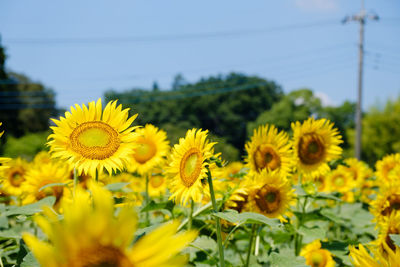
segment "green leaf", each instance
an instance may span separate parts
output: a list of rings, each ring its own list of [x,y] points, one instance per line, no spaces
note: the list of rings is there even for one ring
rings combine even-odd
[[[400,247],[400,235],[398,234],[390,234],[390,237],[393,242],[398,246]]]
[[[141,212],[151,211],[164,209],[169,211],[172,212],[172,208],[173,210],[175,204],[174,203],[173,201],[169,201],[165,202],[157,203],[156,202],[152,200],[151,202],[144,207],[142,208]]]
[[[302,226],[296,231],[303,236],[308,240],[304,240],[305,243],[309,243],[306,241],[309,240],[309,242],[310,242],[316,239],[324,239],[326,235],[326,233],[324,230],[317,226],[315,226],[311,228],[309,228],[305,226]]]
[[[49,183],[51,184],[47,184],[43,186],[39,189],[39,192],[47,188],[51,187],[60,186],[65,187],[63,186],[68,186],[68,184],[66,183]]]
[[[210,238],[212,237],[202,235],[197,238],[191,243],[193,246],[198,248],[202,250],[206,250],[217,251],[217,244],[214,239]]]
[[[213,215],[230,222],[233,223],[239,224],[248,223],[259,223],[268,225],[273,226],[279,225],[280,224],[277,220],[271,219],[261,214],[250,212],[238,213],[237,211],[233,210],[225,210],[227,211],[220,212],[213,214]]]
[[[32,215],[36,213],[41,212],[43,206],[53,206],[56,200],[57,199],[53,196],[49,196],[49,197],[44,198],[35,203],[23,206],[10,206],[3,214],[4,216],[21,215]]]
[[[15,230],[10,229],[8,230],[0,231],[0,239],[17,239],[21,238],[21,234],[14,231]]]
[[[270,266],[273,267],[283,267],[281,266],[290,267],[305,267],[309,266],[305,264],[305,258],[303,257],[296,257],[295,255],[287,253],[280,253],[272,252],[270,256],[269,255],[269,260],[271,264]]]
[[[20,266],[23,267],[40,267],[39,263],[37,261],[33,255],[32,252],[29,252],[23,259],[23,260]]]
[[[105,186],[105,188],[109,190],[110,191],[114,192],[116,191],[120,191],[126,186],[131,183],[129,182],[118,182],[116,183],[112,183]]]

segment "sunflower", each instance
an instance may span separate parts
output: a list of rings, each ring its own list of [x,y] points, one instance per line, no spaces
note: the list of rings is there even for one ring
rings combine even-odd
[[[400,213],[396,212],[391,214],[384,220],[378,223],[378,225],[380,229],[378,238],[374,243],[382,252],[387,253],[389,248],[390,249],[395,252],[397,246],[397,250],[398,249],[400,249],[393,241],[390,236],[391,234],[398,235],[400,234]],[[385,242],[387,244],[388,248],[383,247]]]
[[[397,247],[395,251],[390,250],[385,242],[383,245],[385,250],[389,252],[384,254],[378,250],[374,247],[369,247],[372,252],[373,252],[373,256],[367,251],[363,245],[359,244],[359,248],[357,249],[353,246],[349,246],[350,255],[349,253],[350,260],[355,267],[400,267],[400,248]]]
[[[0,178],[1,176],[1,171],[7,169],[9,167],[6,163],[10,161],[11,160],[10,158],[0,157]],[[0,133],[0,138],[4,133],[4,131],[3,131],[1,132]],[[2,122],[0,122],[0,127],[2,124]]]
[[[0,132],[0,136],[1,138],[4,133],[4,130]],[[0,122],[0,127],[2,124],[2,122]]]
[[[50,196],[55,196],[56,198],[55,206],[58,206],[60,199],[69,193],[68,182],[71,182],[69,178],[70,176],[70,170],[68,165],[62,162],[53,162],[39,164],[32,166],[27,172],[25,176],[25,180],[21,186],[23,193],[23,199],[22,204],[29,204],[37,201],[45,197]],[[52,183],[55,186],[51,186]],[[49,185],[46,187],[44,186]]]
[[[136,134],[132,132],[136,127],[130,127],[137,115],[128,118],[128,113],[129,109],[122,110],[122,105],[117,106],[117,101],[110,101],[102,112],[102,107],[101,98],[95,103],[94,101],[89,103],[88,108],[86,105],[71,107],[71,112],[66,112],[64,117],[60,117],[60,120],[52,120],[57,125],[51,127],[53,133],[48,137],[49,141],[48,144],[53,157],[60,158],[69,162],[72,166],[76,168],[79,174],[84,173],[95,177],[97,171],[102,172],[105,168],[110,175],[114,171],[124,169],[125,166],[136,146],[134,142]]]
[[[390,216],[394,212],[400,213],[400,182],[395,183],[391,183],[381,187],[377,196],[376,200],[371,202],[371,213],[375,216],[375,220],[379,222]]]
[[[49,242],[40,240],[36,237],[26,232],[23,236],[24,240],[42,266],[51,267],[68,267],[105,266],[125,267],[156,266],[183,266],[185,262],[184,256],[176,256],[182,249],[196,237],[196,232],[189,232],[176,234],[178,222],[168,223],[142,237],[131,246],[134,239],[134,234],[137,224],[137,217],[132,207],[123,207],[116,216],[111,193],[92,182],[90,186],[93,200],[91,201],[89,193],[78,188],[72,203],[63,201],[64,219],[59,221],[57,215],[49,208],[44,209],[44,215],[38,215],[35,220],[48,237]]]
[[[333,192],[338,192],[345,193],[354,188],[354,184],[353,177],[351,172],[349,172],[348,168],[342,165],[339,165],[336,169],[327,174],[326,178],[328,181],[328,191]]]
[[[151,175],[149,178],[149,195],[152,197],[158,197],[162,196],[166,193],[167,185],[167,179],[161,169],[156,169]]]
[[[293,145],[297,170],[305,175],[309,175],[313,177],[326,174],[330,169],[327,163],[340,157],[342,150],[339,146],[342,141],[338,131],[330,121],[326,119],[315,120],[314,118],[310,118],[301,124],[300,122],[292,123],[293,135]]]
[[[312,267],[334,267],[335,265],[335,261],[333,260],[332,255],[329,251],[325,249],[321,249],[321,245],[320,240],[314,240],[314,241],[307,245],[301,250],[300,255],[306,258],[306,264]]]
[[[227,166],[224,167],[225,174],[224,176],[230,180],[236,180],[242,172],[244,165],[242,162],[237,161],[229,163]]]
[[[348,158],[344,160],[344,163],[348,166],[347,170],[351,173],[354,183],[355,181],[356,187],[361,187],[365,180],[370,177],[371,173],[371,171],[366,163],[360,161],[355,158]]]
[[[36,164],[46,164],[51,162],[54,160],[51,157],[50,153],[49,153],[46,151],[40,151],[40,152],[36,154],[33,160],[33,163]]]
[[[30,166],[28,162],[20,158],[16,158],[18,159],[13,159],[7,163],[8,168],[4,169],[2,172],[3,179],[2,183],[4,192],[10,195],[19,196],[22,192],[22,185],[25,180],[25,176],[27,171]]]
[[[289,172],[292,165],[292,153],[288,135],[284,131],[278,132],[278,129],[273,125],[268,125],[268,124],[255,129],[250,141],[244,146],[248,155],[245,160],[246,161],[246,165],[250,170],[251,173],[259,173],[263,170],[272,171],[280,171],[285,177]]]
[[[286,219],[282,216],[291,216],[290,207],[295,204],[295,198],[294,189],[292,189],[289,181],[279,172],[269,172],[266,170],[262,170],[261,172],[254,175],[249,181],[249,194],[247,203],[244,206],[244,211],[248,211],[257,212],[271,218],[278,218],[285,223]]]
[[[235,190],[233,192],[227,201],[225,202],[224,207],[226,209],[232,209],[238,211],[239,213],[241,212],[248,201],[248,193],[249,193],[246,187],[247,186],[240,186]]]
[[[377,178],[383,181],[387,182],[391,180],[389,176],[390,176],[391,172],[395,169],[395,167],[400,165],[400,153],[396,153],[396,154],[387,155],[381,160],[376,162],[376,174]]]
[[[213,147],[216,143],[210,143],[207,139],[207,130],[204,131],[200,129],[192,129],[187,131],[185,138],[180,138],[179,143],[173,147],[171,155],[170,164],[167,168],[167,172],[170,178],[169,184],[169,188],[172,194],[170,198],[183,204],[187,203],[189,199],[193,199],[196,202],[201,202],[203,194],[208,195],[207,186],[206,187],[207,171],[206,166],[209,165],[208,160],[213,156],[214,152]]]
[[[135,142],[137,145],[132,155],[130,163],[128,166],[128,170],[131,172],[137,171],[140,175],[148,174],[153,168],[162,164],[166,156],[169,151],[169,143],[166,132],[150,124],[146,124],[144,128],[140,128],[135,131],[137,135]]]

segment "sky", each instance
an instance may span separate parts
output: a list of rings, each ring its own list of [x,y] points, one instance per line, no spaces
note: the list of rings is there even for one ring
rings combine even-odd
[[[122,0],[117,1],[85,0],[56,1],[52,0],[0,0],[0,23],[1,45],[5,46],[8,57],[6,64],[8,70],[22,73],[54,90],[58,107],[67,108],[76,103],[86,103],[101,97],[106,90],[124,91],[133,88],[151,88],[155,80],[162,89],[169,89],[176,74],[181,73],[188,82],[195,82],[202,77],[233,72],[255,75],[274,81],[281,86],[286,93],[301,88],[310,88],[328,105],[339,105],[346,100],[355,101],[357,85],[359,22],[340,23],[345,16],[360,13],[361,0],[292,0],[270,1],[261,0],[243,1],[233,0],[203,1],[171,0],[148,0],[144,1]],[[363,104],[364,110],[400,96],[400,0],[365,0],[365,8],[368,14],[379,14],[380,21],[367,21],[365,33],[365,54]]]

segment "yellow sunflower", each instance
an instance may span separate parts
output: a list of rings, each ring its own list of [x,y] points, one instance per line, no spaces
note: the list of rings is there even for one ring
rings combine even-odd
[[[28,162],[20,158],[16,158],[18,159],[13,159],[7,163],[8,168],[4,169],[2,172],[3,179],[2,183],[3,189],[5,193],[10,195],[19,196],[22,192],[22,185],[25,180],[25,176],[27,171],[30,166]]]
[[[327,163],[340,157],[342,150],[339,146],[342,141],[338,131],[330,121],[326,119],[321,119],[315,120],[314,118],[310,118],[301,124],[300,122],[292,123],[293,135],[293,145],[297,170],[305,175],[309,175],[313,177],[326,174],[330,169]]]
[[[44,215],[38,215],[35,220],[48,237],[49,241],[42,241],[31,234],[25,233],[22,237],[42,266],[51,267],[68,267],[107,266],[123,267],[184,266],[186,257],[176,255],[196,237],[195,231],[176,234],[179,223],[175,222],[165,224],[152,232],[142,237],[132,245],[137,224],[137,217],[132,207],[124,207],[115,215],[114,205],[111,193],[97,185],[92,183],[89,187],[93,197],[92,202],[89,193],[79,188],[72,203],[63,203],[64,219],[59,221],[57,216],[50,208],[44,209]]]
[[[333,267],[335,266],[335,262],[332,257],[332,255],[328,250],[324,249],[321,248],[321,245],[320,240],[314,240],[314,241],[307,245],[301,250],[300,255],[306,258],[306,264],[312,267]]]
[[[132,154],[136,146],[135,141],[136,134],[132,131],[137,127],[131,127],[132,123],[137,116],[137,114],[129,118],[128,109],[122,110],[122,105],[117,105],[117,101],[110,101],[102,112],[102,107],[101,98],[95,103],[94,101],[89,103],[88,108],[86,105],[71,107],[71,112],[66,112],[64,117],[60,117],[60,120],[52,120],[57,125],[51,127],[54,133],[50,135],[48,144],[53,157],[60,158],[67,161],[76,168],[79,174],[84,173],[95,177],[97,169],[101,173],[105,168],[110,175],[114,171],[124,169]]]
[[[46,164],[51,162],[54,160],[51,157],[50,153],[46,151],[40,151],[40,152],[36,154],[33,160],[33,163],[36,164]]]
[[[228,164],[228,165],[224,167],[225,174],[225,178],[227,178],[231,180],[236,180],[238,174],[239,175],[241,173],[243,168],[244,168],[244,164],[242,162],[236,161],[237,162],[232,162]]]
[[[356,187],[361,187],[365,180],[370,177],[371,173],[371,171],[366,163],[360,161],[355,158],[348,158],[344,160],[344,162],[348,167],[347,171],[351,172],[352,177]]]
[[[231,195],[227,201],[225,202],[224,207],[226,209],[232,209],[238,211],[239,213],[241,212],[248,201],[248,191],[246,187],[244,186],[239,186]]]
[[[149,186],[148,190],[151,197],[159,197],[165,195],[167,187],[167,179],[162,171],[163,170],[157,169],[159,170],[154,171],[149,178]]]
[[[397,154],[393,154],[385,156],[382,160],[377,161],[376,166],[376,174],[377,178],[383,181],[387,182],[391,180],[389,176],[390,176],[391,172],[395,169],[395,167],[400,165],[400,153],[395,153]]]
[[[0,179],[2,175],[1,172],[9,167],[6,163],[10,161],[11,160],[10,158],[0,157]],[[0,133],[0,138],[4,133],[4,131],[3,131],[1,132]],[[2,124],[2,122],[0,122],[0,127]]]
[[[388,252],[388,249],[395,251],[397,246],[397,250],[398,249],[400,249],[393,241],[390,236],[392,234],[399,235],[400,233],[400,213],[396,212],[391,214],[384,220],[378,223],[378,227],[380,228],[378,239],[373,243],[378,246],[379,250],[383,252],[383,253]],[[384,248],[384,243],[386,243],[388,247],[388,248]]]
[[[250,172],[260,173],[264,169],[268,171],[279,171],[285,176],[288,174],[292,166],[292,157],[291,144],[288,135],[284,131],[278,132],[278,129],[273,125],[260,126],[258,129],[255,129],[250,141],[244,146],[248,155],[245,160]]]
[[[394,212],[400,213],[400,181],[395,183],[390,183],[384,186],[380,187],[376,200],[371,202],[371,213],[375,216],[375,220],[379,222],[389,217]]]
[[[268,172],[267,170],[263,170],[259,173],[253,175],[252,179],[249,179],[249,194],[247,203],[244,206],[244,211],[248,211],[257,212],[271,218],[277,218],[284,222],[287,220],[282,216],[291,216],[290,207],[295,204],[295,190],[291,188],[290,182],[279,172]]]
[[[144,128],[140,128],[135,131],[137,135],[135,142],[137,145],[132,155],[128,169],[131,173],[137,171],[140,175],[148,174],[153,168],[162,164],[170,148],[169,143],[166,132],[150,124],[146,124]]]
[[[69,182],[71,185],[69,166],[62,162],[50,162],[32,166],[27,172],[25,176],[25,180],[22,184],[23,198],[22,204],[29,204],[37,201],[45,197],[50,196],[56,196],[56,201],[55,206],[58,206],[59,202],[64,195],[69,195],[70,191],[67,187]],[[58,185],[44,187],[51,184],[56,184]]]
[[[1,138],[4,133],[4,130],[0,132],[0,136]],[[0,122],[0,127],[2,124],[2,122]]]
[[[167,172],[170,178],[169,184],[169,188],[172,194],[170,199],[175,199],[175,201],[185,204],[191,199],[198,203],[201,201],[203,194],[208,195],[207,187],[207,173],[206,166],[209,165],[208,160],[213,156],[214,152],[213,147],[215,143],[210,143],[207,139],[207,130],[204,131],[200,129],[192,129],[187,131],[185,138],[180,138],[179,143],[173,147],[171,155],[170,164],[167,168]]]
[[[383,245],[385,249],[389,253],[383,253],[378,250],[374,247],[368,247],[373,252],[373,256],[366,250],[364,246],[360,244],[358,249],[353,246],[349,246],[350,255],[349,253],[350,260],[355,267],[400,267],[400,248],[397,247],[396,251],[393,251],[387,247],[389,246],[385,242]]]
[[[354,183],[352,174],[348,169],[348,168],[340,164],[337,168],[326,175],[326,178],[328,182],[328,191],[333,192],[338,192],[345,193],[354,188],[355,183]]]

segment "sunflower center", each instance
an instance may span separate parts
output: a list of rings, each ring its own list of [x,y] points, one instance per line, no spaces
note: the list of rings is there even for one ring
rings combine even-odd
[[[78,256],[71,265],[78,267],[134,267],[134,266],[127,257],[124,253],[117,248],[109,246],[107,247],[100,247],[83,250],[80,252]]]
[[[322,137],[319,135],[315,133],[308,133],[301,137],[298,146],[298,151],[299,157],[302,163],[308,165],[312,165],[317,163],[323,160],[325,153],[325,148]]]
[[[102,160],[108,158],[114,154],[118,149],[120,145],[120,141],[118,136],[118,132],[109,125],[103,122],[99,121],[92,121],[90,122],[85,122],[76,127],[72,132],[70,136],[72,150],[86,158],[93,159]]]
[[[280,167],[281,163],[280,158],[274,149],[269,145],[263,144],[264,145],[260,145],[254,153],[254,163],[258,171],[262,169],[267,168],[271,170],[275,170],[276,168]]]
[[[15,170],[17,171],[12,172],[9,177],[10,177],[9,182],[15,187],[19,187],[25,179],[24,178],[24,173],[19,170]]]
[[[180,176],[183,183],[186,187],[191,187],[195,182],[198,178],[201,172],[201,169],[203,160],[201,152],[196,148],[190,148],[184,155],[181,161],[180,166]]]
[[[278,189],[275,188],[268,185],[266,185],[258,191],[256,197],[256,203],[259,208],[264,212],[268,214],[276,212],[280,207],[281,201],[281,197]]]
[[[161,186],[163,184],[164,180],[165,179],[161,176],[154,176],[150,178],[150,183],[153,188],[157,188]]]
[[[311,266],[314,267],[322,267],[326,265],[326,260],[327,262],[325,255],[321,252],[323,251],[320,250],[312,252],[311,259]]]
[[[157,151],[155,144],[152,142],[143,138],[142,138],[137,141],[137,143],[138,145],[135,151],[134,157],[137,162],[141,164],[143,164],[145,163],[152,158],[153,158]]]
[[[339,187],[344,186],[345,182],[344,178],[341,176],[337,176],[336,178],[335,176],[334,183],[336,187]]]

